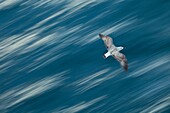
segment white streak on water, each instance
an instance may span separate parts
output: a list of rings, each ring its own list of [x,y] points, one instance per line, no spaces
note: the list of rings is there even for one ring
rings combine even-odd
[[[106,81],[113,78],[122,72],[122,69],[119,69],[110,73],[107,73],[112,70],[108,69],[104,69],[102,70],[97,72],[84,78],[79,80],[72,84],[72,85],[76,86],[75,89],[76,87],[75,93],[78,94],[84,93],[95,87],[100,85]]]
[[[81,9],[82,9],[87,6],[89,7],[90,5],[91,7],[95,5],[91,5],[94,4],[96,5],[102,1],[98,0],[89,0],[91,1],[87,0],[82,0],[84,1],[77,0],[73,0],[69,2],[68,5],[65,6],[65,7],[69,12],[70,13],[66,14],[66,16],[69,15],[69,16]]]
[[[10,60],[0,65],[0,74],[5,73],[3,72],[7,72],[8,69],[13,66],[12,60],[11,62]]]
[[[94,74],[92,74],[92,75],[85,78],[79,81],[78,87],[79,86],[85,84],[90,81],[99,76],[108,72],[109,70],[110,69],[105,69],[103,70],[102,70]]]
[[[24,49],[24,52],[28,52],[32,51],[37,48],[44,45],[50,45],[52,42],[53,44],[53,42],[55,38],[55,34],[51,34],[47,36],[42,38],[38,38],[40,39],[34,42],[32,42],[34,43],[28,46]]]
[[[59,109],[56,110],[52,113],[75,113],[80,112],[85,109],[86,109],[91,106],[105,99],[107,96],[105,95],[106,96],[102,96],[87,102],[86,101],[82,102],[79,103],[70,107],[66,107]]]
[[[55,13],[43,20],[38,23],[26,31],[28,31],[34,29],[35,29],[42,26],[44,24],[51,20],[60,15],[66,11],[66,9],[63,9]],[[60,22],[56,22],[55,25],[58,23]],[[48,26],[49,26],[49,25],[48,24]]]
[[[21,2],[23,0],[3,0],[3,2],[0,2],[0,10],[3,10],[8,9]]]
[[[0,61],[2,61],[12,58],[10,62],[12,63],[5,66],[7,66],[7,67],[0,71],[2,72],[8,69],[8,67],[10,67],[16,65],[21,62],[25,62],[26,61],[25,59],[31,58],[33,53],[37,53],[37,55],[42,55],[39,57],[35,58],[33,62],[31,62],[28,64],[26,64],[17,71],[25,71],[23,70],[30,72],[41,67],[46,65],[53,61],[58,59],[69,53],[67,51],[61,52],[60,49],[67,47],[69,42],[66,41],[62,43],[60,39],[63,37],[57,33],[52,33],[44,37],[42,37],[40,38],[38,34],[34,31],[26,34],[20,34],[9,37],[0,42]],[[27,53],[31,53],[28,55],[24,58],[24,57],[21,59],[17,59],[18,61],[14,63],[12,60],[16,58],[18,56]],[[41,50],[50,46],[52,45],[56,45],[45,53],[38,52]],[[72,33],[73,32],[73,28],[72,30],[68,33]],[[3,66],[0,65],[2,68]],[[27,70],[28,68],[29,70],[29,71]],[[40,59],[41,57],[41,61]],[[38,59],[40,60],[37,60]]]
[[[5,92],[0,95],[0,99],[3,104],[5,108],[5,109],[13,106],[26,100],[27,99],[31,98],[46,92],[47,91],[48,91],[55,87],[58,87],[64,84],[63,82],[64,80],[63,75],[64,75],[69,71],[64,71],[64,72],[56,74],[56,75],[49,77],[44,78],[31,84],[23,84],[14,88],[10,89],[10,90]]]
[[[24,35],[20,34],[21,35],[15,35],[7,38],[0,42],[0,56],[1,60],[2,60],[13,54],[17,52],[19,52],[24,48],[25,48],[26,45],[34,40],[36,36],[36,34],[32,34],[33,33]]]
[[[160,81],[158,80],[154,82],[157,82],[152,84],[153,85],[147,86],[147,84],[144,88],[143,86],[142,89],[136,93],[135,92],[131,92],[129,93],[137,98],[135,98],[130,102],[132,103],[136,102],[136,103],[140,101],[148,98],[153,98],[149,100],[155,100],[155,99],[160,97],[161,95],[159,93],[166,89],[170,85],[169,82],[164,82],[162,83],[160,79]],[[139,95],[137,97],[134,95]],[[153,96],[156,95],[158,96]],[[151,80],[150,82],[152,82]]]
[[[9,21],[4,24],[2,24],[4,25],[0,27],[0,31],[3,30],[7,29],[9,27],[14,24],[18,21],[19,21],[24,17],[26,16],[24,15],[18,17],[13,19],[14,20]]]
[[[166,97],[165,97],[161,99],[157,102],[146,109],[140,112],[143,113],[154,113],[161,112],[162,109],[163,111],[165,107],[170,106],[170,96]]]
[[[56,55],[56,56],[49,59],[48,59],[42,63],[41,62],[40,60],[38,63],[33,64],[32,68],[33,66],[33,68],[27,72],[31,72],[35,70],[48,64],[66,55],[68,53],[64,53],[62,54]],[[38,65],[37,66],[37,64],[38,64]]]
[[[136,77],[140,76],[158,67],[166,63],[170,62],[169,57],[163,56],[159,58],[155,60],[154,60],[151,62],[150,62],[142,67],[141,67],[138,69],[132,72],[129,77],[131,76]]]

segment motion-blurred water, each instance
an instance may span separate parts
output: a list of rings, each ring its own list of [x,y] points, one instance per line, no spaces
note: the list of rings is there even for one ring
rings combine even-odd
[[[74,113],[78,112],[83,113],[152,113],[170,113],[170,0],[0,0],[0,113]],[[98,36],[99,32],[111,36],[117,46],[122,45],[126,48],[121,52],[126,55],[129,65],[129,71],[125,72],[120,66],[118,62],[111,57],[103,60],[102,56],[106,51],[105,46]]]

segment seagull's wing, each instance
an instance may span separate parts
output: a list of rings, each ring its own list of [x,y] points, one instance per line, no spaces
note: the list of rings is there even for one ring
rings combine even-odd
[[[107,49],[111,48],[112,47],[116,47],[113,45],[113,41],[111,37],[107,36],[106,35],[106,40],[104,40],[105,45]]]
[[[114,44],[113,46],[113,41],[111,37],[103,35],[104,34],[99,34],[99,37],[103,40],[105,45],[107,49],[108,49],[112,48],[110,47],[115,48]]]
[[[116,52],[116,53],[112,55],[116,60],[120,62],[121,65],[127,72],[128,68],[128,63],[125,55],[119,52]]]

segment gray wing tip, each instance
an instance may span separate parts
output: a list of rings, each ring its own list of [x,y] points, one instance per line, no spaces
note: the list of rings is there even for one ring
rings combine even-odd
[[[99,35],[101,39],[102,38],[106,36],[100,33]]]
[[[127,63],[124,67],[125,71],[128,71],[128,66]]]
[[[127,60],[123,60],[121,63],[121,64],[125,71],[128,71],[128,64]]]

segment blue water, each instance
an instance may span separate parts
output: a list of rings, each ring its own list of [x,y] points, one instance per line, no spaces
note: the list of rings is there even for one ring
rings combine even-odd
[[[170,24],[170,1],[166,0],[0,0],[0,113],[170,113]],[[106,51],[104,44],[98,35],[100,33],[111,36],[115,45],[126,47],[122,52],[126,55],[129,65],[129,69],[126,73],[117,61],[111,57],[106,59],[101,58]]]

